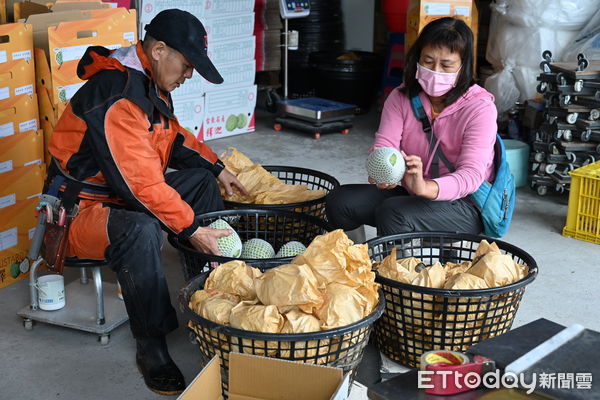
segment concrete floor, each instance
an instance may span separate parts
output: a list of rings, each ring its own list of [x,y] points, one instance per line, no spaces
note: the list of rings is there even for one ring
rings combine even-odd
[[[25,331],[16,312],[29,303],[28,282],[25,280],[0,290],[0,375],[2,379],[0,399],[60,399],[64,400],[125,399],[153,399],[164,398],[147,390],[135,366],[135,343],[126,324],[112,332],[108,346],[101,346],[93,334],[37,323],[32,331]],[[504,240],[529,252],[537,261],[540,272],[538,278],[528,288],[516,317],[515,327],[542,317],[566,325],[578,323],[595,330],[600,330],[600,299],[598,295],[598,278],[600,274],[600,248],[596,245],[561,236],[567,209],[567,197],[552,196],[539,197],[526,187],[519,191],[513,223]],[[373,112],[355,119],[355,126],[348,136],[337,134],[323,135],[319,141],[307,134],[292,132],[276,132],[272,130],[272,115],[259,112],[255,133],[208,142],[219,154],[229,146],[235,146],[255,161],[263,164],[299,166],[328,172],[343,183],[366,183],[364,163],[366,153],[378,123],[378,113]],[[182,370],[188,382],[200,371],[199,350],[189,342],[184,320],[180,320],[181,327],[168,337],[172,356]],[[167,243],[163,249],[164,264],[174,306],[177,301],[177,291],[184,285],[178,255]],[[77,271],[68,271],[67,281],[77,279]],[[107,270],[103,279],[114,282],[114,275]],[[107,297],[117,293],[106,293]]]

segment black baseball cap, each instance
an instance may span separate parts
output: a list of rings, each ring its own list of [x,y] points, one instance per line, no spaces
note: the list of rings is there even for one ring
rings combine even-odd
[[[207,47],[208,43],[206,30],[202,24],[195,16],[188,12],[178,9],[168,9],[160,12],[145,27],[146,32],[155,39],[164,42],[170,47],[182,53],[193,66],[199,74],[212,83],[219,84],[223,82],[223,79],[207,55]]]

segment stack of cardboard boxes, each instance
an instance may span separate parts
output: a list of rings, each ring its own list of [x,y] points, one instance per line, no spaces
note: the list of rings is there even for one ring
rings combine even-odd
[[[42,190],[45,168],[43,161],[43,135],[39,129],[37,98],[35,92],[35,71],[33,55],[33,30],[31,25],[22,23],[0,25],[0,88],[0,288],[8,285],[25,276],[29,269],[27,263],[23,263],[37,222],[34,211]]]
[[[255,58],[254,15],[254,0],[140,0],[138,6],[140,13],[140,36],[144,35],[143,27],[150,22],[155,15],[166,8],[178,8],[194,14],[205,26],[208,37],[208,54],[225,81],[219,85],[212,84],[201,77],[197,72],[179,88],[172,92],[175,113],[181,125],[190,131],[200,140],[207,140],[254,131],[254,109],[256,102],[256,87],[254,83],[256,68]]]
[[[268,71],[279,71],[281,68],[281,31],[283,27],[281,21],[278,0],[256,0],[255,5],[255,13],[256,17],[254,31],[256,38],[256,68],[257,72]]]
[[[51,161],[47,149],[49,138],[58,119],[66,107],[68,101],[84,82],[79,79],[76,72],[77,64],[88,46],[98,45],[113,48],[134,44],[137,40],[136,12],[114,7],[94,0],[87,2],[57,2],[50,7],[29,1],[12,3],[11,17],[22,20],[16,23],[0,25],[0,287],[4,287],[28,275],[30,260],[26,258],[30,242],[37,224],[36,207],[43,188],[47,164]]]

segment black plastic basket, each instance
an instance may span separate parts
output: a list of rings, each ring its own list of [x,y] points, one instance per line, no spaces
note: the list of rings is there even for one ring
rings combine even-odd
[[[323,190],[327,193],[340,185],[339,181],[333,177],[325,173],[310,169],[287,166],[263,166],[266,170],[286,184],[297,185],[307,185],[308,189],[313,190]],[[283,210],[293,211],[325,219],[325,195],[324,197],[308,201],[284,204],[253,204],[225,201],[226,208],[231,209],[242,209],[247,208],[260,209]]]
[[[327,224],[324,220],[303,214],[281,210],[239,209],[241,210],[227,210],[208,213],[197,216],[202,226],[206,226],[218,219],[224,219],[235,230],[243,242],[253,238],[260,238],[270,243],[276,250],[282,245],[290,241],[298,241],[307,246],[317,236],[328,232]],[[228,257],[218,256],[197,251],[188,243],[170,234],[168,240],[179,252],[182,257],[184,276],[186,281],[218,265],[236,259]],[[294,257],[274,258],[253,260],[249,259],[237,258],[244,261],[252,261],[252,265],[265,269],[289,263]]]
[[[383,292],[379,291],[379,303],[370,315],[352,324],[343,327],[322,331],[298,334],[277,334],[248,331],[234,328],[211,321],[200,316],[189,308],[189,300],[195,291],[203,288],[209,273],[205,272],[190,281],[180,290],[179,297],[180,310],[189,321],[188,325],[201,353],[201,361],[204,366],[217,354],[220,358],[223,394],[227,396],[228,382],[229,352],[236,352],[340,368],[346,373],[353,374],[361,361],[365,347],[368,343],[373,324],[383,314],[385,303]]]
[[[406,366],[416,367],[420,366],[420,355],[431,350],[445,350],[464,351],[477,342],[508,332],[511,327],[526,286],[534,280],[538,271],[536,262],[528,253],[511,244],[488,237],[457,233],[435,233],[402,234],[376,238],[367,242],[372,261],[381,261],[396,247],[398,259],[413,257],[422,260],[427,266],[436,263],[471,261],[481,240],[485,239],[496,243],[502,252],[509,255],[519,263],[529,267],[528,276],[515,283],[501,287],[476,290],[450,290],[429,288],[402,283],[376,275],[376,279],[382,286],[386,301],[386,309],[381,319],[376,322],[374,335],[377,346],[386,356]]]

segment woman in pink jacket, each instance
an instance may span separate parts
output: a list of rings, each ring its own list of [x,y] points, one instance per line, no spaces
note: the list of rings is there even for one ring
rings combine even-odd
[[[470,29],[463,21],[452,18],[443,18],[431,22],[425,27],[408,53],[404,74],[404,85],[394,90],[385,102],[380,123],[371,151],[380,147],[391,147],[403,151],[407,169],[400,183],[391,185],[379,184],[369,177],[370,184],[343,185],[327,196],[327,217],[334,227],[350,231],[364,224],[376,226],[378,236],[417,231],[443,231],[479,233],[483,230],[479,211],[467,197],[478,189],[484,180],[493,181],[493,155],[497,129],[496,120],[497,114],[492,95],[474,83],[473,35]],[[414,115],[410,98],[418,93],[437,142],[432,146],[420,120]],[[438,146],[453,167],[453,172],[440,160],[438,168],[431,166]]]

